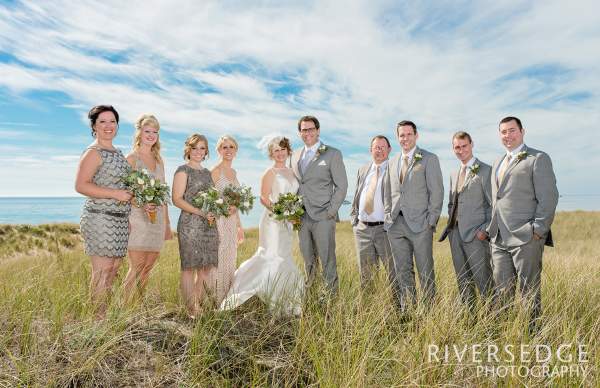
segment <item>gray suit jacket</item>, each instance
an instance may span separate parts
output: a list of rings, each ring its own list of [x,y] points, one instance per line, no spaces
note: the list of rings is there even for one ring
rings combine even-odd
[[[364,188],[366,177],[370,169],[374,162],[369,163],[359,168],[357,176],[356,190],[353,199],[351,211],[350,216],[351,224],[354,226],[358,224],[359,218],[359,211],[360,195]],[[384,200],[384,188],[385,186],[382,181],[381,189],[382,201]]]
[[[399,181],[401,158],[400,152],[389,161],[384,180],[384,194],[385,230],[389,230],[401,211],[408,225],[414,233],[419,233],[429,227],[435,228],[441,213],[444,192],[442,175],[438,157],[432,153],[417,147],[403,183]],[[418,153],[423,157],[420,161],[415,160]]]
[[[491,206],[492,202],[491,191],[491,166],[475,159],[473,166],[479,165],[479,170],[475,175],[468,170],[462,190],[458,194],[458,202],[455,210],[453,206],[457,192],[458,177],[459,171],[454,171],[450,177],[450,184],[448,210],[449,222],[456,211],[457,223],[461,239],[465,242],[471,242],[475,237],[477,231],[485,232],[488,228],[491,217]],[[446,237],[451,229],[449,225],[447,225],[438,241],[443,241]]]
[[[298,149],[293,152],[291,161],[293,170],[300,183],[299,190],[299,194],[303,196],[303,202],[308,216],[315,221],[320,221],[329,218],[333,218],[338,219],[338,211],[344,200],[346,195],[348,186],[346,172],[341,152],[337,149],[330,146],[326,146],[325,152],[317,152],[311,161],[308,165],[304,174],[301,173],[299,164],[302,158],[304,147]]]
[[[558,200],[558,193],[555,176],[550,157],[544,152],[524,146],[522,151],[526,152],[525,158],[512,160],[505,174],[502,182],[497,182],[497,171],[506,155],[496,160],[493,166],[491,182],[493,203],[491,220],[488,230],[491,241],[495,242],[500,231],[504,244],[509,247],[517,247],[528,243],[533,237],[534,232],[546,240],[546,245],[553,245],[550,227],[553,221]]]

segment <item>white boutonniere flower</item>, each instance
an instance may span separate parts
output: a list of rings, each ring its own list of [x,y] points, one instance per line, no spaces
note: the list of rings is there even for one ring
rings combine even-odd
[[[320,154],[326,151],[327,150],[327,146],[324,144],[322,144],[318,147],[317,152],[319,154]]]
[[[479,164],[475,163],[469,168],[470,172],[470,175],[475,176],[479,172],[480,166]]]
[[[527,155],[527,151],[522,151],[518,153],[516,157],[517,159],[517,160],[521,161],[521,160],[525,159],[528,154]]]
[[[420,153],[415,153],[414,158],[415,162],[421,161],[423,157],[422,153],[418,152]]]

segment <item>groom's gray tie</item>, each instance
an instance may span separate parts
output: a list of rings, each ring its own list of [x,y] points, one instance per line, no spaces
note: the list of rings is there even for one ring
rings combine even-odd
[[[312,158],[314,153],[312,150],[307,150],[304,155],[301,166],[302,174],[304,174],[308,165]]]

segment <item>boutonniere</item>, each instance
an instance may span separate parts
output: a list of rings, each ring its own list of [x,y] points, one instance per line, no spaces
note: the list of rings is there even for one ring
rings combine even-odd
[[[414,158],[415,162],[417,162],[421,160],[422,160],[423,156],[422,153],[418,152],[420,153],[415,153]]]
[[[521,160],[525,159],[528,154],[527,155],[527,151],[522,151],[518,153],[516,157],[517,159],[517,160],[521,161]]]
[[[469,167],[470,173],[470,175],[475,176],[479,172],[480,166],[480,165],[476,163]]]
[[[327,150],[327,146],[324,144],[322,144],[318,147],[317,152],[319,154],[320,154],[326,151]]]

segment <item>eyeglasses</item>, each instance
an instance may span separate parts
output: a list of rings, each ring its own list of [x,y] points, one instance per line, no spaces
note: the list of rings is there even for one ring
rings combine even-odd
[[[302,128],[301,127],[300,132],[304,133],[308,133],[316,131],[317,129],[316,127],[312,127],[310,128]]]

